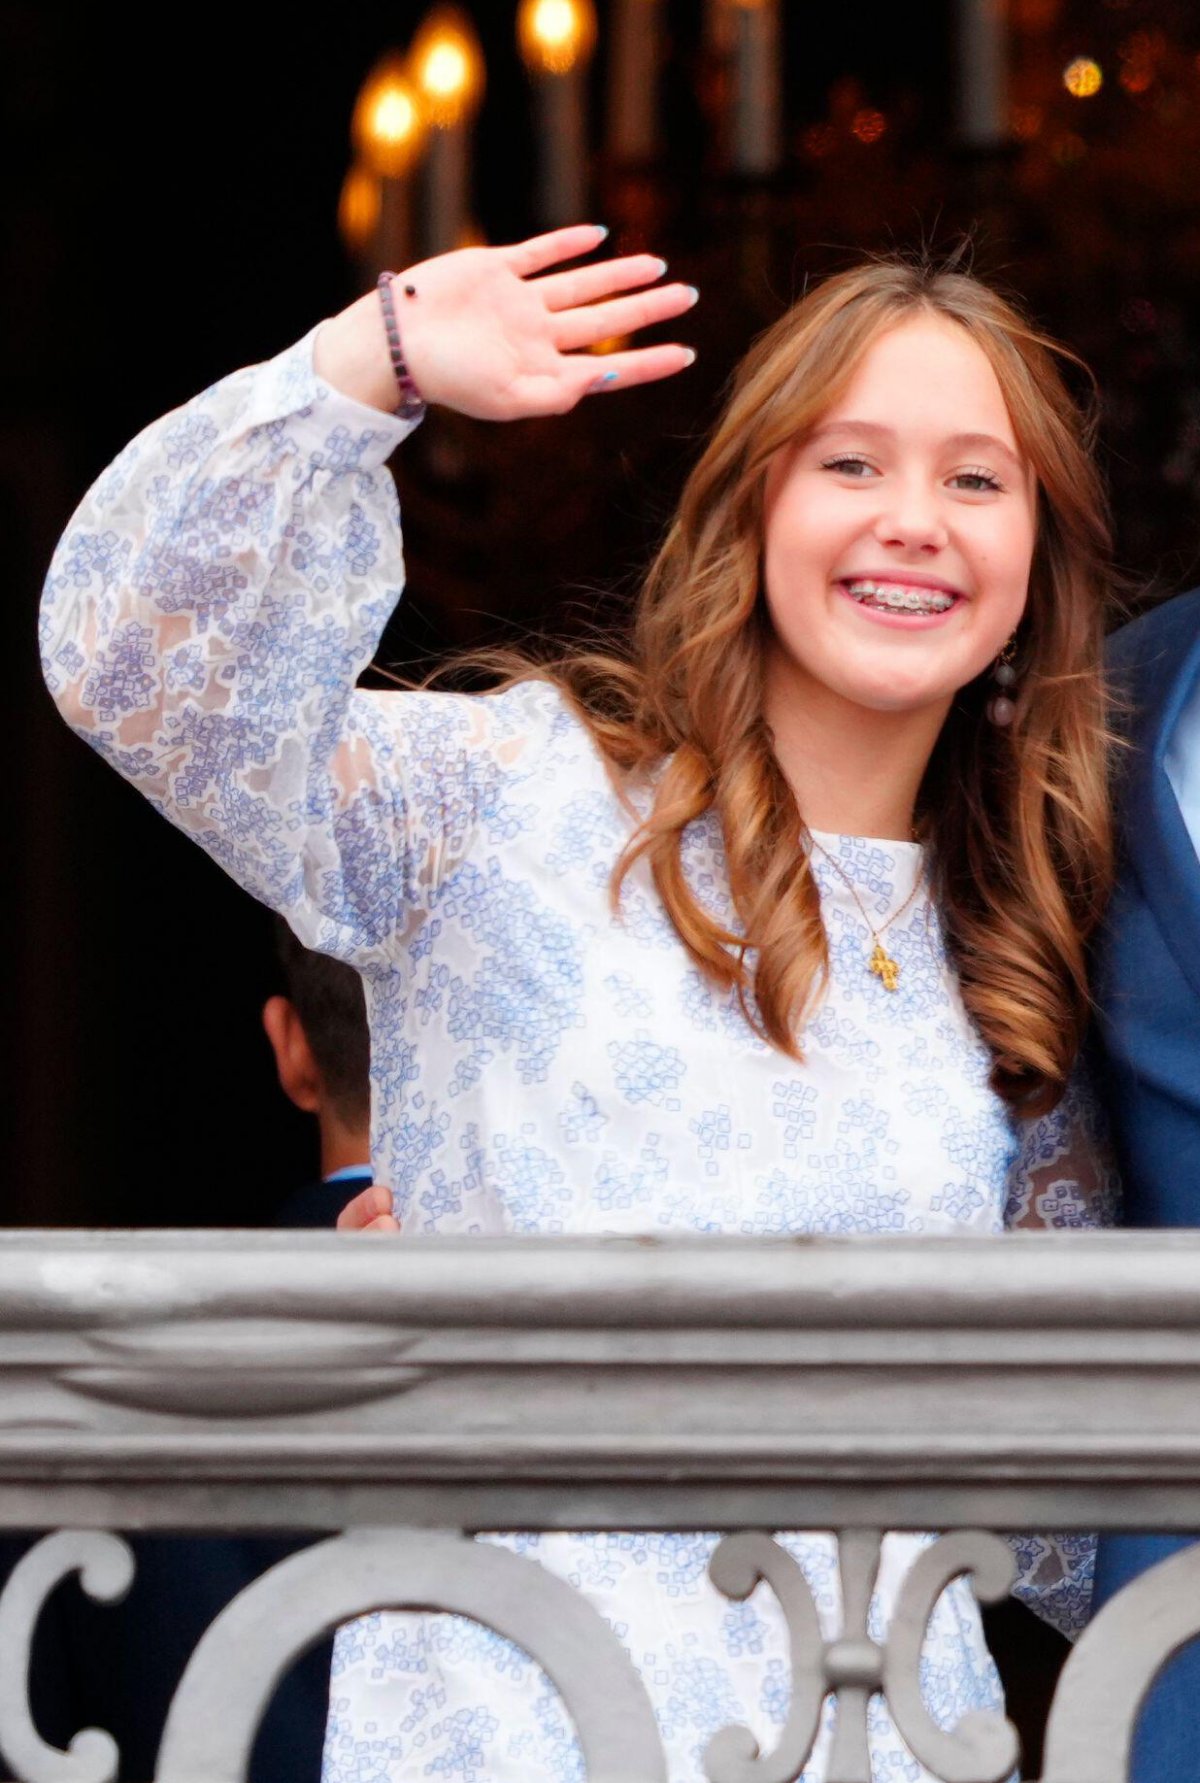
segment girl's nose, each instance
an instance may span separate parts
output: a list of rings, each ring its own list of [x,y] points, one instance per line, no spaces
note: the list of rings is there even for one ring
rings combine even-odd
[[[948,532],[935,496],[930,492],[913,489],[903,493],[892,491],[894,498],[885,510],[879,513],[874,526],[875,537],[880,544],[931,551],[942,549],[948,541]]]

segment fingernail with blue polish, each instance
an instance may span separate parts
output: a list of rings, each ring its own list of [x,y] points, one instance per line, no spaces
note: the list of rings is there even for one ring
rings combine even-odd
[[[600,225],[594,225],[601,239],[606,238],[610,232],[608,226]]]

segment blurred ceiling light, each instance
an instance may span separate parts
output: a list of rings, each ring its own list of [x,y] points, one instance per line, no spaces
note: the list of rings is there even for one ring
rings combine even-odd
[[[851,123],[852,134],[863,144],[872,144],[886,132],[887,122],[885,115],[880,111],[869,109],[862,109],[855,113]]]
[[[338,202],[337,223],[339,237],[351,253],[365,253],[374,239],[380,221],[381,199],[379,176],[361,162],[355,162],[348,170],[342,184]]]
[[[409,52],[408,67],[429,123],[438,128],[451,128],[467,120],[478,108],[485,86],[485,64],[479,40],[467,16],[456,6],[439,6],[430,13],[417,32]]]
[[[426,123],[417,93],[407,74],[405,57],[390,52],[376,64],[361,88],[355,105],[351,126],[352,141],[359,156],[371,171],[386,178],[398,178],[407,173],[422,151],[426,128]]]
[[[1099,64],[1093,59],[1086,57],[1078,57],[1071,61],[1065,69],[1062,78],[1064,87],[1075,98],[1088,98],[1098,93],[1103,83],[1103,74]]]
[[[595,10],[591,0],[521,0],[517,18],[517,35],[520,52],[528,68],[534,73],[561,75],[569,72],[579,63],[588,60],[595,46],[597,29]]]
[[[1134,94],[1145,92],[1154,81],[1154,70],[1145,64],[1126,63],[1122,68],[1118,78],[1121,86],[1127,91]]]
[[[1122,65],[1118,79],[1124,89],[1133,94],[1145,92],[1154,83],[1157,67],[1168,47],[1165,34],[1158,30],[1141,29],[1132,33],[1120,44],[1118,52]]]

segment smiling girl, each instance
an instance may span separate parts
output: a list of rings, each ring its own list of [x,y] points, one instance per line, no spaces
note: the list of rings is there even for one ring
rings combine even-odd
[[[404,581],[396,495],[383,462],[419,421],[418,397],[492,420],[566,411],[587,395],[672,375],[691,361],[682,345],[634,348],[598,363],[580,348],[683,312],[695,298],[645,255],[552,272],[597,245],[600,232],[581,226],[506,248],[462,250],[406,269],[395,289],[403,384],[374,292],[264,363],[237,370],[137,435],[85,496],[56,551],[44,592],[44,673],[68,722],[301,936],[362,970],[371,1027],[374,1166],[395,1188],[404,1233],[996,1233],[1006,1224],[1088,1224],[1110,1217],[1111,1183],[1090,1147],[1090,1116],[1071,1077],[1087,1014],[1084,949],[1109,889],[1107,738],[1100,655],[1108,534],[1087,435],[1046,343],[1009,305],[969,276],[896,260],[858,265],[811,292],[754,344],[646,579],[630,651],[528,668],[490,695],[356,689]],[[403,1614],[351,1625],[339,1639],[326,1763],[327,1783],[431,1776],[562,1783],[581,1767],[571,1726],[539,1667],[505,1641],[452,1616]],[[617,1629],[652,1694],[674,1783],[699,1783],[710,1736],[742,1721],[770,1747],[787,1710],[787,1630],[766,1591],[735,1608],[707,1581],[711,1534],[494,1535],[573,1581]],[[961,1580],[939,1600],[925,1652],[929,1706],[943,1725],[1000,1699],[973,1598]],[[1022,1538],[1022,1591],[1073,1633],[1087,1612],[1089,1543]],[[779,1536],[807,1573],[828,1634],[840,1615],[833,1539],[795,1531]],[[906,1568],[930,1536],[887,1537],[872,1616],[882,1632]],[[923,1778],[878,1702],[871,1723],[876,1777]],[[827,1728],[804,1776],[824,1776]]]

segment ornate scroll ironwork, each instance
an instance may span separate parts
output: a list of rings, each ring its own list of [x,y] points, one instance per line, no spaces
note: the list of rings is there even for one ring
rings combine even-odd
[[[950,1733],[935,1725],[921,1699],[919,1669],[921,1649],[936,1600],[951,1581],[966,1573],[983,1601],[993,1601],[1009,1590],[1015,1569],[1009,1548],[989,1533],[963,1531],[940,1539],[918,1556],[903,1584],[885,1647],[870,1637],[867,1621],[883,1542],[879,1530],[842,1530],[839,1545],[843,1629],[833,1641],[823,1640],[814,1600],[801,1570],[791,1556],[766,1533],[744,1532],[727,1537],[717,1548],[709,1572],[723,1594],[740,1602],[763,1580],[771,1586],[785,1614],[791,1645],[792,1708],[775,1751],[763,1756],[749,1728],[724,1728],[709,1745],[704,1764],[711,1783],[794,1783],[814,1749],[824,1695],[834,1692],[837,1706],[825,1783],[872,1783],[867,1714],[871,1694],[884,1693],[896,1727],[916,1758],[946,1783],[1003,1783],[1019,1756],[1015,1730],[1002,1718],[976,1712]]]
[[[575,1722],[589,1783],[666,1783],[666,1765],[650,1700],[618,1641],[584,1597],[532,1560],[454,1532],[356,1530],[295,1554],[248,1587],[217,1617],[195,1650],[171,1706],[156,1769],[156,1783],[243,1783],[259,1722],[282,1675],[309,1647],[340,1624],[375,1609],[422,1609],[467,1615],[513,1640],[543,1667]],[[704,1768],[712,1783],[795,1783],[815,1747],[825,1697],[837,1699],[824,1783],[872,1783],[866,1714],[871,1695],[880,1693],[913,1756],[943,1783],[1002,1783],[1017,1762],[1016,1733],[1002,1717],[970,1713],[950,1732],[935,1725],[921,1701],[919,1661],[928,1621],[941,1591],[965,1573],[984,1602],[998,1599],[1012,1582],[1012,1552],[993,1535],[962,1531],[940,1538],[918,1556],[902,1586],[885,1646],[869,1637],[868,1614],[882,1546],[879,1531],[850,1529],[840,1535],[843,1625],[836,1639],[824,1640],[811,1591],[796,1561],[765,1531],[726,1536],[713,1555],[710,1576],[724,1595],[739,1601],[766,1582],[783,1608],[791,1645],[792,1706],[777,1746],[764,1755],[747,1727],[726,1727],[709,1744]],[[1132,1734],[1142,1697],[1172,1653],[1200,1631],[1200,1550],[1200,1544],[1158,1565],[1112,1600],[1081,1638],[1062,1675],[1047,1734],[1043,1783],[1125,1783]],[[121,1538],[100,1531],[61,1531],[45,1538],[18,1562],[0,1597],[0,1748],[21,1783],[112,1783],[119,1755],[110,1734],[94,1727],[78,1733],[65,1753],[43,1742],[32,1722],[24,1684],[36,1619],[50,1591],[73,1571],[96,1600],[117,1601],[132,1582],[132,1555]]]
[[[531,1559],[451,1532],[358,1529],[290,1556],[240,1593],[213,1622],[194,1652],[172,1702],[156,1767],[156,1783],[243,1783],[261,1716],[282,1676],[306,1650],[342,1623],[376,1609],[422,1609],[467,1615],[511,1639],[542,1665],[575,1722],[589,1783],[666,1783],[666,1765],[653,1712],[643,1686],[616,1638],[583,1596]],[[711,1741],[704,1765],[712,1783],[794,1783],[814,1749],[826,1695],[837,1698],[826,1783],[872,1783],[866,1715],[871,1694],[884,1691],[898,1728],[917,1758],[947,1783],[1000,1783],[1016,1759],[1012,1730],[993,1717],[971,1717],[952,1734],[935,1727],[920,1701],[919,1656],[928,1620],[938,1595],[953,1578],[970,1572],[985,1596],[997,1596],[1011,1581],[1010,1551],[992,1536],[962,1532],[942,1539],[919,1556],[902,1589],[887,1648],[869,1637],[868,1616],[881,1550],[881,1532],[851,1529],[839,1538],[844,1626],[836,1639],[824,1640],[811,1591],[797,1562],[766,1532],[739,1532],[724,1539],[713,1556],[710,1575],[724,1595],[741,1601],[763,1581],[773,1590],[785,1615],[791,1647],[792,1704],[775,1751],[763,1756],[747,1727],[726,1728]],[[62,1531],[46,1538],[19,1562],[0,1599],[0,1744],[23,1783],[111,1783],[119,1756],[109,1734],[85,1729],[64,1753],[40,1740],[22,1689],[36,1618],[50,1590],[74,1570],[93,1597],[115,1601],[132,1582],[132,1555],[123,1540],[101,1532]]]
[[[824,1644],[813,1597],[803,1573],[792,1558],[765,1532],[746,1531],[729,1535],[717,1546],[710,1563],[710,1576],[721,1593],[737,1602],[745,1599],[762,1580],[772,1588],[786,1618],[791,1648],[791,1702],[786,1723],[774,1752],[761,1757],[758,1744],[748,1727],[724,1728],[712,1739],[705,1754],[705,1769],[712,1783],[789,1783],[799,1775],[817,1734],[825,1689]]]
[[[123,1539],[103,1531],[61,1531],[46,1537],[18,1560],[0,1594],[0,1749],[22,1783],[108,1783],[116,1775],[119,1753],[110,1733],[93,1727],[77,1733],[65,1752],[44,1742],[33,1724],[29,1706],[27,1680],[34,1628],[46,1598],[63,1579],[78,1571],[84,1591],[99,1601],[116,1602],[128,1592],[133,1576],[133,1556]]]
[[[999,1601],[1010,1590],[1016,1570],[1012,1551],[995,1536],[985,1532],[959,1531],[942,1537],[918,1556],[903,1582],[893,1618],[883,1671],[883,1686],[896,1727],[918,1760],[947,1783],[999,1783],[1010,1774],[1019,1756],[1016,1730],[1004,1718],[978,1711],[967,1714],[951,1732],[940,1728],[930,1717],[920,1696],[919,1673],[921,1648],[934,1605],[944,1589],[956,1578],[967,1574],[977,1598],[984,1603]]]
[[[471,1541],[458,1533],[357,1530],[316,1545],[278,1564],[239,1594],[214,1621],[194,1651],[170,1707],[156,1768],[156,1783],[243,1783],[256,1732],[278,1682],[295,1660],[344,1621],[379,1608],[432,1609],[467,1615],[513,1640],[538,1662],[559,1691],[574,1721],[590,1783],[667,1783],[655,1717],[642,1684],[615,1636],[582,1596],[539,1564],[502,1548]],[[32,1722],[25,1683],[36,1618],[52,1588],[75,1570],[91,1596],[111,1602],[129,1590],[133,1559],[126,1542],[105,1532],[61,1531],[45,1538],[18,1562],[0,1598],[0,1747],[22,1783],[109,1783],[117,1771],[118,1751],[109,1733],[91,1728],[76,1735],[66,1753],[43,1742]]]

